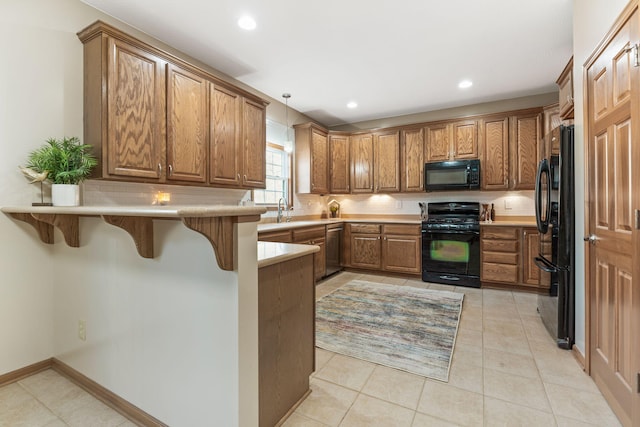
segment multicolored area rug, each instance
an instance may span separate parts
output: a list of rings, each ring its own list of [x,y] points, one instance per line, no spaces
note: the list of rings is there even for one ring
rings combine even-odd
[[[447,382],[464,295],[460,293],[384,284],[358,280],[354,279],[316,302],[316,345],[324,349],[442,381]]]

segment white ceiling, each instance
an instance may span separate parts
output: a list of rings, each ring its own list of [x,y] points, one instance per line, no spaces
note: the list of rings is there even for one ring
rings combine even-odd
[[[555,81],[572,54],[572,0],[304,0],[82,0],[88,4],[127,23],[278,100],[285,91],[291,93],[289,106],[328,126],[556,91]],[[257,22],[257,28],[251,32],[239,29],[237,21],[242,14],[250,14]],[[465,91],[456,86],[463,79],[473,80],[473,86]],[[346,103],[353,100],[360,106],[348,110]]]

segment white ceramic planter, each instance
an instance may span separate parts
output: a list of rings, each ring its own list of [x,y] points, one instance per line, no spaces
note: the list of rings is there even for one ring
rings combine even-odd
[[[71,184],[52,184],[52,202],[54,206],[79,206],[79,185]]]

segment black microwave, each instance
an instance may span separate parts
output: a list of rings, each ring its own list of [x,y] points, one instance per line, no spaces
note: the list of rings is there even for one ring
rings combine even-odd
[[[476,159],[466,160],[448,161],[425,163],[424,173],[425,191],[431,191],[471,190],[480,189],[480,161]]]

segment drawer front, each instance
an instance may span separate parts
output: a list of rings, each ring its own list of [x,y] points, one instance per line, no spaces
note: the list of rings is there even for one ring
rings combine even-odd
[[[517,283],[518,277],[518,267],[515,265],[509,265],[494,263],[482,263],[481,281],[510,283],[514,284]]]
[[[519,236],[518,235],[518,229],[509,227],[488,226],[484,226],[482,229],[482,239],[500,239],[517,240]]]
[[[481,242],[481,247],[483,252],[486,251],[500,252],[517,253],[518,251],[518,241],[513,240],[490,240],[483,239]]]
[[[518,253],[495,252],[491,252],[487,251],[482,253],[482,259],[484,264],[485,262],[492,263],[497,263],[514,265],[518,264]]]
[[[312,227],[297,229],[293,229],[293,241],[298,242],[316,239],[325,237],[325,226],[316,226]]]
[[[357,223],[353,224],[350,224],[350,229],[351,233],[370,234],[380,234],[381,230],[381,226],[378,224],[362,224]]]
[[[408,235],[417,236],[421,235],[421,225],[415,224],[417,225],[407,224],[384,224],[383,227],[383,231],[385,234],[402,235]]]
[[[287,231],[263,232],[258,234],[258,240],[261,241],[273,242],[292,243],[292,234],[290,230],[285,230]]]

